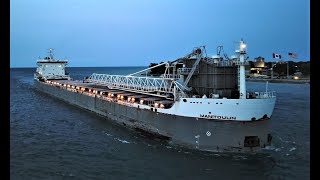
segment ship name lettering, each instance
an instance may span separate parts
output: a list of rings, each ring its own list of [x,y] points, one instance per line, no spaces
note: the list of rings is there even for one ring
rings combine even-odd
[[[215,119],[230,120],[236,120],[236,117],[230,116],[223,116],[213,115],[209,114],[211,115],[200,114],[200,117],[205,118]]]

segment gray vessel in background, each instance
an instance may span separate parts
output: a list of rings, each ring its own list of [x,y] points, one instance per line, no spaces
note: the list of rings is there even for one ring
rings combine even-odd
[[[49,56],[37,61],[38,67],[34,76],[36,87],[42,91],[67,102],[102,115],[124,126],[145,132],[174,144],[205,151],[232,152],[256,152],[271,144],[272,137],[270,133],[270,118],[273,112],[276,100],[275,92],[250,92],[246,91],[245,72],[245,67],[248,63],[246,53],[246,44],[241,39],[236,55],[230,58],[225,54],[221,55],[222,47],[218,47],[217,56],[207,57],[205,47],[195,48],[187,55],[170,62],[166,62],[129,75],[118,75],[98,74],[94,73],[89,77],[83,80],[74,80],[65,74],[66,60],[53,59],[52,48],[49,52]],[[160,77],[148,76],[149,70],[160,66],[165,66],[165,71]]]

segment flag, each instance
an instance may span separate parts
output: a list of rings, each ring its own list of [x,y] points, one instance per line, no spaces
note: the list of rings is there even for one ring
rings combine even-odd
[[[279,54],[273,53],[272,56],[273,54],[273,58],[280,59],[281,59],[281,55]]]
[[[298,56],[296,54],[292,53],[288,53],[289,57],[292,58],[296,58]]]

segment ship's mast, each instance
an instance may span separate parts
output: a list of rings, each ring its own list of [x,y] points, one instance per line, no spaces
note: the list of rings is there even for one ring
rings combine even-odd
[[[49,50],[50,61],[53,60],[53,49],[51,48],[47,49]]]
[[[245,59],[246,49],[246,45],[242,39],[240,42],[240,50],[238,51],[239,55],[240,62],[239,65],[239,85],[240,99],[246,99],[246,89],[245,72]]]

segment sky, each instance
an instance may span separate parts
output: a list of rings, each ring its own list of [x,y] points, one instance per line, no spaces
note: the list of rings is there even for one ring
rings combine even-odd
[[[37,57],[46,57],[49,48],[53,48],[56,59],[68,59],[70,67],[147,66],[151,63],[156,63],[175,60],[190,53],[194,47],[205,46],[208,57],[217,54],[217,46],[222,45],[228,56],[234,55],[238,43],[242,38],[247,45],[247,50],[250,61],[259,56],[264,57],[266,62],[279,60],[272,58],[272,53],[280,54],[283,60],[288,60],[288,52],[299,55],[294,61],[310,61],[310,2],[306,0],[225,0],[221,1],[207,0],[119,0],[115,1],[105,0],[92,0],[88,1],[70,0],[10,0],[10,67],[36,67]]]

